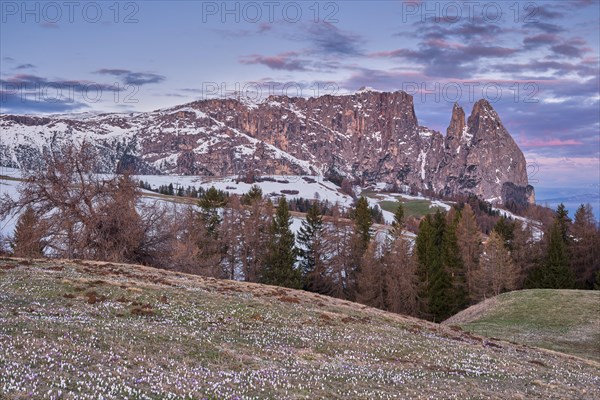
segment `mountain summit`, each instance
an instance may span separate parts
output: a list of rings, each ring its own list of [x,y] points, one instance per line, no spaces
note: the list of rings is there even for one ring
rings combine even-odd
[[[482,100],[476,102],[466,122],[464,110],[455,103],[446,135],[419,125],[415,112],[412,96],[404,92],[380,92],[365,90],[348,95],[329,95],[313,98],[271,96],[261,103],[253,104],[233,99],[204,100],[146,113],[126,114],[104,114],[79,117],[1,115],[2,140],[0,146],[0,165],[19,168],[35,167],[44,152],[61,144],[86,140],[96,146],[105,172],[129,168],[140,174],[153,173],[196,175],[297,174],[320,174],[346,176],[365,184],[379,182],[432,190],[439,194],[473,193],[486,199],[501,200],[503,193],[513,193],[528,187],[525,158],[489,102]],[[502,189],[508,184],[513,190]],[[522,193],[533,193],[528,188]]]

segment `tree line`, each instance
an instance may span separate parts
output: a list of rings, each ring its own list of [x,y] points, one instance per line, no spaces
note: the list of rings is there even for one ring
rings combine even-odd
[[[139,185],[125,175],[106,177],[95,174],[95,158],[87,146],[47,154],[46,169],[27,174],[21,186],[19,199],[3,198],[0,203],[0,217],[20,213],[14,234],[10,241],[12,254],[19,257],[57,257],[135,263],[212,277],[262,283],[306,290],[358,302],[385,310],[440,321],[478,301],[507,291],[525,288],[570,288],[591,289],[600,284],[600,232],[589,205],[582,205],[571,219],[563,205],[559,206],[541,238],[534,240],[536,226],[501,217],[485,236],[476,215],[485,215],[488,210],[473,210],[472,201],[459,202],[447,212],[438,211],[420,219],[416,238],[406,231],[403,206],[399,203],[390,229],[375,230],[373,209],[364,197],[359,197],[347,214],[336,204],[324,211],[322,202],[290,202],[282,195],[275,206],[257,185],[244,195],[229,195],[212,187],[201,192],[197,206],[142,199]],[[290,205],[306,207],[306,216],[296,234],[291,230]]]

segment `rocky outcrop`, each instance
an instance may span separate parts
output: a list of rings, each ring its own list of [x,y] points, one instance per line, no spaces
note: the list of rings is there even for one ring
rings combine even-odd
[[[502,187],[501,192],[501,198],[503,203],[513,205],[517,207],[525,207],[529,204],[535,204],[535,194],[533,186],[529,185],[523,186],[516,185],[511,182],[505,182]]]
[[[0,143],[0,163],[5,166],[28,168],[33,166],[45,150],[70,142],[86,140],[96,145],[102,158],[105,172],[132,168],[141,173],[168,173],[218,176],[237,174],[324,174],[333,172],[350,177],[365,184],[379,182],[429,189],[441,194],[472,193],[487,199],[493,198],[502,199],[502,186],[508,182],[520,187],[527,187],[526,165],[523,154],[502,124],[498,115],[486,100],[478,100],[466,122],[464,110],[455,103],[446,135],[419,125],[411,96],[403,92],[360,91],[352,95],[306,98],[270,97],[260,104],[250,104],[233,99],[200,101],[148,113],[128,114],[107,114],[81,118],[20,116],[2,115],[0,121],[3,139]]]

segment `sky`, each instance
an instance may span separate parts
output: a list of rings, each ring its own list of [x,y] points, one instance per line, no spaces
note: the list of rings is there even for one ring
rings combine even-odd
[[[600,0],[516,1],[168,1],[24,2],[4,0],[0,2],[0,112],[18,114],[149,111],[207,98],[243,96],[255,101],[266,99],[270,95],[308,96],[350,93],[366,86],[383,91],[403,90],[414,96],[415,110],[420,124],[446,133],[453,104],[458,102],[469,116],[474,102],[483,97],[492,103],[504,124],[526,155],[530,183],[540,187],[600,189],[600,113],[599,74]]]

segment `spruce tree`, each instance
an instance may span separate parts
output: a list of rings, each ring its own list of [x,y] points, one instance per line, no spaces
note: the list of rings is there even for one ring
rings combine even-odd
[[[593,214],[592,207],[588,204],[582,204],[575,213],[574,222],[572,226],[572,233],[574,238],[571,242],[570,260],[571,268],[576,275],[577,287],[583,289],[593,289],[596,271],[600,271],[600,235],[595,218]]]
[[[252,185],[250,189],[247,193],[242,195],[241,199],[241,203],[245,205],[250,205],[259,201],[262,199],[263,195],[262,189],[257,185]]]
[[[372,215],[369,206],[367,199],[363,196],[361,196],[356,205],[354,212],[355,233],[358,235],[362,243],[363,247],[362,251],[365,251],[371,238]]]
[[[455,209],[451,209],[447,216],[448,218],[445,225],[444,231],[442,251],[443,265],[445,271],[449,276],[451,287],[447,294],[447,298],[449,305],[448,313],[453,314],[465,308],[467,304],[467,288],[465,267],[461,257],[461,253],[456,233],[460,215]]]
[[[568,245],[570,241],[569,234],[569,227],[571,220],[568,215],[568,211],[563,203],[560,203],[557,208],[555,215],[555,219],[558,223],[560,230],[561,237],[564,243]]]
[[[506,248],[512,251],[512,241],[514,238],[514,234],[515,224],[506,217],[502,216],[494,226],[493,230],[499,234],[503,241]]]
[[[451,290],[452,286],[450,276],[444,267],[442,250],[445,227],[446,226],[444,215],[438,210],[434,216],[428,215],[421,221],[416,241],[416,248],[418,264],[417,273],[419,280],[421,302],[420,307],[422,316],[437,321],[441,321],[450,316],[452,311]]]
[[[366,198],[362,197],[357,201],[355,209],[351,213],[353,221],[353,234],[350,243],[350,258],[349,269],[347,277],[347,284],[345,288],[345,297],[349,300],[354,301],[356,296],[357,288],[357,277],[360,272],[363,257],[371,239],[372,214]]]
[[[218,190],[214,187],[209,188],[200,199],[198,203],[201,209],[201,218],[207,232],[211,236],[216,237],[218,232],[218,228],[222,220],[222,219],[219,213],[219,209],[224,207],[227,202],[224,192]]]
[[[392,228],[390,229],[390,233],[393,238],[399,238],[402,234],[404,227],[404,209],[402,203],[398,200],[398,206],[394,214],[394,220],[392,223]]]
[[[302,286],[300,271],[295,266],[297,251],[295,244],[295,235],[290,231],[291,220],[288,203],[284,195],[279,200],[277,210],[272,222],[270,233],[271,239],[269,249],[264,268],[262,272],[261,283],[300,289]]]
[[[297,240],[299,245],[300,261],[300,268],[303,276],[304,288],[311,291],[326,294],[331,290],[326,273],[323,260],[325,256],[324,251],[324,235],[325,231],[321,214],[317,203],[315,201],[308,210],[305,220],[302,221],[302,225],[298,232]]]
[[[429,312],[434,321],[441,321],[452,315],[453,308],[451,294],[452,285],[451,278],[445,266],[444,253],[443,248],[446,229],[446,221],[443,213],[438,210],[434,215],[433,222],[434,241],[436,256],[430,273],[431,279],[429,287]]]
[[[567,246],[563,238],[563,232],[560,220],[555,217],[555,221],[550,230],[548,243],[545,256],[540,266],[533,270],[530,275],[527,284],[527,288],[543,288],[566,289],[573,288],[575,281],[574,276],[569,266],[569,259],[567,253]]]

